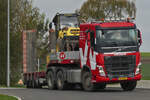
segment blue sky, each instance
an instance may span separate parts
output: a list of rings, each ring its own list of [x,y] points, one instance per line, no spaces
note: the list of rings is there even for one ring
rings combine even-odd
[[[56,13],[57,12],[61,12],[70,13],[75,11],[75,10],[80,8],[81,6],[86,0],[33,0],[34,2],[33,1],[34,6],[39,7],[41,12],[44,12],[46,15],[46,17],[50,18],[50,21]],[[142,34],[143,43],[141,47],[141,51],[144,52],[150,52],[150,0],[136,0],[137,14],[136,21],[135,21],[137,25],[137,27],[141,30]]]

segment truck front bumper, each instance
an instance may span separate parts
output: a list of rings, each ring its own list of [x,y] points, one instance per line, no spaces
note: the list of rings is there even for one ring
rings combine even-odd
[[[140,80],[142,76],[140,75],[142,74],[138,74],[138,75],[133,76],[135,77],[125,77],[117,78],[113,78],[111,79],[107,77],[95,76],[96,77],[92,79],[92,82],[97,83],[118,83],[122,81],[135,81]]]

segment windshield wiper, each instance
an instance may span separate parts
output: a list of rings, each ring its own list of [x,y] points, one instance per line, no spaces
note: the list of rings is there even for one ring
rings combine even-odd
[[[114,50],[113,53],[124,50],[128,48],[132,48],[137,46],[129,46],[127,47],[118,47],[117,50]]]
[[[102,40],[104,41],[100,41],[98,44],[102,46],[118,46],[117,42],[111,41],[106,41]]]

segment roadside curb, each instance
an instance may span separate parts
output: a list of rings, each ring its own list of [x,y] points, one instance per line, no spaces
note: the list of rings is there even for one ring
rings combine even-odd
[[[19,100],[23,100],[21,98],[17,96],[9,95],[10,96],[17,98]]]

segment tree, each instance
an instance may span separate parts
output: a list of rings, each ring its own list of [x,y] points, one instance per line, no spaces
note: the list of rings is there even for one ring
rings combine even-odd
[[[135,19],[136,15],[136,10],[135,1],[123,0],[87,0],[81,7],[81,9],[79,9],[79,14],[80,12],[81,18],[89,19],[87,18],[99,19],[103,18],[110,19],[123,18],[130,17],[134,17]]]
[[[6,71],[7,69],[6,70],[7,66],[7,61],[6,63],[7,59],[7,4],[6,0],[0,0],[0,84],[5,84],[6,82]]]
[[[40,13],[40,11],[37,7],[33,7],[32,4],[32,0],[10,0],[10,52],[10,71],[11,85],[15,84],[19,79],[20,79],[23,66],[22,68],[22,32],[25,30],[37,29],[37,38],[41,38],[45,31],[45,28],[48,22],[46,21],[45,23],[45,15]],[[7,56],[7,0],[0,0],[0,13],[1,11],[0,18],[0,85],[2,84],[6,84],[6,80]]]

